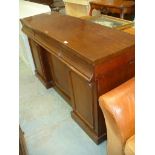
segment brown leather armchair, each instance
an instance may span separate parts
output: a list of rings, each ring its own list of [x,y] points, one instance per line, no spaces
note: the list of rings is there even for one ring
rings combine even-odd
[[[118,87],[103,95],[99,98],[99,103],[105,118],[106,125],[107,131],[107,149],[108,155],[135,155],[134,146],[135,138],[134,140],[135,128],[135,108],[134,104],[135,96],[135,79],[133,78],[119,86]]]

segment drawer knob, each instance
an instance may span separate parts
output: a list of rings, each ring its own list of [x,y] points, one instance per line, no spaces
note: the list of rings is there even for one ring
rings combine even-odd
[[[60,52],[59,51],[58,56],[61,57],[62,53]]]
[[[134,60],[132,60],[128,63],[131,64],[135,63],[134,62]]]
[[[87,84],[90,86],[88,87],[92,87],[92,83]]]

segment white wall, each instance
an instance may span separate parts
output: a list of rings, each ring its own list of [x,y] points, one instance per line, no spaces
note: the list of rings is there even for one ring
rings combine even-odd
[[[32,70],[33,74],[35,69],[34,65],[30,49],[28,41],[27,36],[21,31],[22,25],[19,20],[19,54],[20,58],[25,62],[25,64]],[[22,18],[31,16],[42,13],[49,12],[50,12],[50,8],[48,6],[40,4],[35,3],[22,0],[20,0],[19,3],[19,11],[20,17],[18,18]]]

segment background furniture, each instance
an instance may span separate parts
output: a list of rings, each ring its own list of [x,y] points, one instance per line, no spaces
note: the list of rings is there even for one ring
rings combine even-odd
[[[85,16],[80,18],[83,19],[84,19],[92,22],[98,24],[111,28],[117,29],[120,30],[124,30],[130,28],[134,26],[134,22],[127,20],[122,19],[110,16],[105,15],[102,15],[98,16]]]
[[[92,16],[92,12],[94,9],[99,10],[100,10],[105,13],[107,14],[108,13],[115,13],[120,14],[120,18],[124,18],[125,13],[126,14],[130,14],[134,13],[134,5],[135,5],[134,1],[117,0],[116,0],[92,0],[94,1],[90,1],[90,10],[89,15]]]
[[[95,23],[98,24],[102,25],[107,27],[116,29],[121,30],[132,35],[136,35],[135,34],[134,22],[118,18],[110,16],[105,15],[102,15],[98,16],[84,16],[79,18],[90,21]]]
[[[47,5],[50,7],[51,11],[55,11],[58,12],[63,8],[65,7],[63,1],[64,0],[26,0],[29,1],[34,2]]]
[[[51,0],[51,4],[49,6],[51,10],[51,11],[55,11],[58,12],[62,9],[65,8],[64,2],[61,0]]]
[[[89,12],[89,0],[63,0],[65,4],[65,10],[67,15],[78,17],[85,16],[87,16]]]
[[[98,144],[106,138],[106,129],[103,115],[98,103],[98,97],[102,94],[117,86],[134,76],[134,60],[135,56],[134,49],[134,37],[126,33],[116,30],[104,27],[81,19],[56,13],[50,14],[46,13],[26,18],[21,20],[23,27],[22,29],[26,34],[28,36],[32,54],[36,69],[36,75],[47,88],[52,86],[69,102],[73,109],[71,114],[73,118],[95,142]]]
[[[24,0],[27,1],[33,2],[41,4],[50,5],[51,4],[53,0]]]
[[[134,78],[133,78],[107,93],[101,96],[99,99],[100,106],[103,112],[106,124],[107,130],[107,147],[108,155],[134,155],[134,144],[135,124],[135,96],[135,82]]]

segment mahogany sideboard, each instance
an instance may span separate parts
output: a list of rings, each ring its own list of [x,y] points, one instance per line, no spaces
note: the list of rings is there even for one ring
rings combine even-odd
[[[135,45],[134,36],[119,30],[112,29],[78,18],[65,15],[61,15],[58,13],[46,13],[37,15],[21,19],[23,33],[24,31],[28,37],[36,69],[36,75],[47,88],[54,87],[68,102],[72,107],[73,111],[71,112],[71,116],[92,139],[98,144],[106,138],[106,128],[104,118],[101,110],[99,106],[98,99],[100,95],[114,88],[134,76]]]

